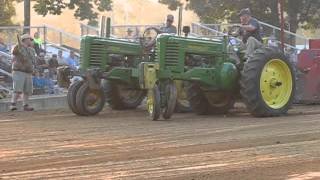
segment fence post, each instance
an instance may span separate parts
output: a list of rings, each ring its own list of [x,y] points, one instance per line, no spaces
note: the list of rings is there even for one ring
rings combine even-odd
[[[47,27],[45,26],[43,26],[43,29],[44,33],[43,34],[44,38],[43,36],[44,40],[44,48],[46,52],[47,46]]]
[[[83,28],[83,24],[81,22],[80,25],[81,35],[82,37],[84,33],[82,32],[84,31]]]
[[[63,39],[62,35],[63,36],[62,32],[59,32],[59,43],[61,47],[63,43],[63,40],[62,37]]]

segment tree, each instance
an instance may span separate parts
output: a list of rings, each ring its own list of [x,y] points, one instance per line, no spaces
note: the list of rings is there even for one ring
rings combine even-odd
[[[63,10],[68,8],[69,9],[74,10],[74,15],[75,17],[80,19],[81,20],[88,20],[88,24],[93,25],[97,25],[98,11],[97,13],[96,9],[101,12],[106,11],[110,11],[112,8],[112,0],[70,0],[67,2],[63,0],[34,0],[37,2],[36,3],[33,7],[36,12],[41,15],[46,16],[47,14],[60,15],[63,11]]]
[[[13,23],[11,19],[16,13],[15,9],[13,5],[13,2],[10,0],[0,0],[0,17],[1,21],[0,22],[0,26],[14,25],[13,24]]]
[[[249,7],[256,18],[262,21],[279,27],[279,19],[278,0],[201,0],[203,1],[195,0],[190,0],[187,2],[184,0],[159,0],[160,3],[167,4],[170,9],[173,10],[177,8],[177,4],[185,3],[187,9],[193,10],[200,18],[201,22],[206,23],[218,23],[222,22],[226,20],[232,23],[235,22],[239,22],[237,15],[240,9]],[[285,10],[287,15],[286,19],[287,19],[290,25],[290,30],[295,33],[299,27],[300,24],[303,29],[317,28],[320,24],[320,5],[319,0],[286,0],[285,6]]]

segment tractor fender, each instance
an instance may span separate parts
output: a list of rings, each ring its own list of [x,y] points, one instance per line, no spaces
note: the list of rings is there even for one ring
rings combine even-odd
[[[239,73],[235,64],[228,62],[226,62],[222,64],[220,71],[220,84],[222,88],[222,89],[231,90],[236,86],[238,78],[239,78]]]

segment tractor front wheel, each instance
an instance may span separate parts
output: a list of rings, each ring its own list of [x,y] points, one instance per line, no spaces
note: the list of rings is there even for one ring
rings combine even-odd
[[[162,115],[164,119],[170,119],[175,110],[177,101],[177,90],[176,86],[174,82],[170,82],[166,84],[165,91],[165,95],[166,101],[165,106],[163,110],[163,114]]]
[[[103,108],[105,104],[105,96],[102,88],[96,89],[90,89],[88,83],[83,83],[83,84],[80,88],[77,93],[76,100],[76,105],[79,111],[85,113],[83,114],[89,116],[98,114]]]
[[[269,48],[262,48],[257,50],[256,50],[252,57],[250,57],[244,66],[242,73],[240,82],[241,88],[240,92],[245,103],[247,107],[252,114],[257,117],[266,117],[279,116],[287,113],[288,110],[292,104],[294,98],[295,84],[294,72],[291,64],[282,52],[277,49]]]
[[[84,81],[76,81],[70,85],[68,89],[67,97],[67,101],[68,105],[72,112],[76,114],[77,115],[82,116],[86,115],[85,112],[80,111],[77,107],[76,104],[76,96],[79,89],[82,85],[83,85]]]
[[[153,89],[148,91],[147,100],[147,109],[149,114],[151,118],[151,119],[155,121],[159,119],[161,114],[161,98],[159,86],[156,84]]]

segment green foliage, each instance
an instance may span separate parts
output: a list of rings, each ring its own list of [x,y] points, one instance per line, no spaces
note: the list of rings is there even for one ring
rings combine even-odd
[[[9,25],[13,25],[13,23],[11,19],[16,13],[15,11],[15,7],[13,5],[13,1],[11,0],[0,0],[0,26]]]
[[[159,2],[160,3],[167,4],[169,9],[171,10],[175,10],[181,5],[183,4],[179,1],[177,0],[158,0]]]
[[[67,8],[73,10],[74,10],[74,15],[75,17],[80,19],[81,20],[88,20],[88,24],[92,25],[96,25],[98,23],[97,19],[98,17],[98,13],[96,9],[101,12],[106,11],[110,11],[112,8],[112,0],[71,0],[67,1],[63,0],[34,0],[37,2],[36,3],[33,7],[36,12],[41,15],[46,16],[47,14],[60,15],[63,11],[63,10]]]
[[[188,2],[185,0],[159,0],[159,2],[168,5],[169,9],[173,10],[177,8],[177,4],[183,3],[186,4],[186,8],[195,12],[203,23],[220,23],[226,20],[229,22],[239,22],[239,18],[236,14],[243,8],[250,8],[254,16],[258,19],[273,25],[279,26],[278,0],[200,0],[189,0]],[[303,25],[301,27],[306,29],[311,28],[319,27],[320,23],[320,5],[319,0],[286,0],[285,6],[285,10],[287,15],[287,19],[291,26],[291,30],[295,33],[299,25]]]

